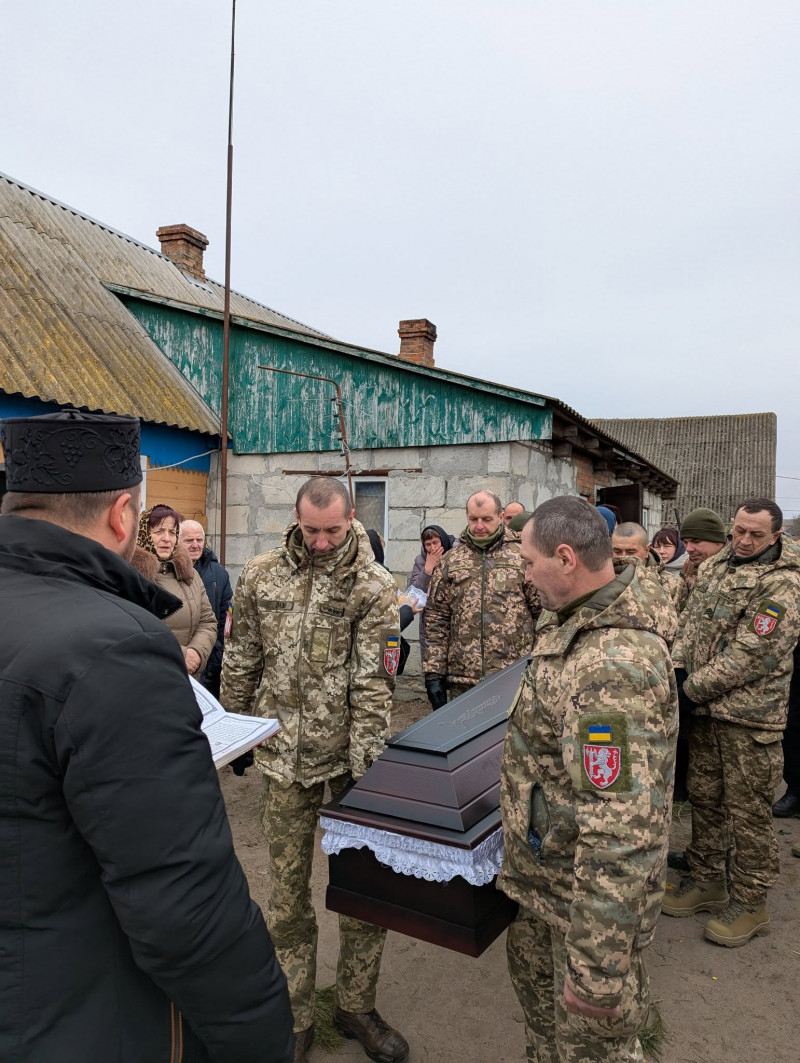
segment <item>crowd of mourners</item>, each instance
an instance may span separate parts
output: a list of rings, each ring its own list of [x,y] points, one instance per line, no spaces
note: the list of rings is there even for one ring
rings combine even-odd
[[[507,935],[508,970],[523,1011],[529,1063],[632,1062],[643,1059],[639,1037],[650,1008],[645,955],[660,917],[704,917],[702,936],[715,945],[740,948],[771,929],[766,899],[780,872],[772,819],[800,811],[800,710],[796,672],[800,626],[800,547],[783,532],[783,514],[771,498],[745,498],[729,518],[702,507],[656,532],[578,497],[553,498],[530,512],[483,489],[467,499],[463,530],[425,526],[408,584],[400,588],[387,568],[382,536],[358,523],[347,486],[327,476],[305,481],[280,546],[248,560],[233,590],[200,525],[166,504],[141,507],[138,421],[68,412],[3,422],[7,483],[0,521],[0,574],[10,624],[0,656],[0,1056],[26,1063],[72,1063],[108,1054],[130,1063],[156,1061],[303,1063],[314,1045],[317,927],[310,886],[318,812],[327,796],[342,797],[382,754],[391,731],[392,694],[411,650],[401,633],[418,617],[421,668],[432,712],[439,710],[503,668],[524,661],[521,683],[510,705],[500,782],[504,855],[496,885],[520,906]],[[269,893],[262,917],[236,860],[219,785],[187,673],[209,688],[229,711],[278,718],[279,733],[232,764],[237,775],[254,766],[260,779],[259,811],[269,858]],[[374,1007],[386,929],[342,914],[333,1023],[376,1063],[406,1063],[410,1045]],[[692,836],[685,853],[668,849],[673,799],[691,802]]]

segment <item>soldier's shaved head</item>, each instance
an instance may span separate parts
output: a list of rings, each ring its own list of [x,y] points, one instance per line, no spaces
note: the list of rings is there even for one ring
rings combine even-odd
[[[546,557],[553,557],[561,543],[569,546],[583,565],[591,572],[598,571],[612,559],[611,543],[606,522],[593,506],[589,505],[584,499],[573,496],[561,496],[545,502],[537,508],[523,530],[523,538],[528,537],[537,551]]]
[[[326,509],[338,501],[342,504],[344,516],[351,512],[352,504],[347,486],[342,482],[332,477],[315,476],[303,484],[298,492],[296,500],[296,511],[300,513],[301,503],[305,500],[317,509]]]
[[[470,506],[473,502],[480,506],[484,506],[487,503],[492,503],[494,510],[499,516],[503,508],[501,500],[498,495],[488,490],[482,490],[472,494],[467,500],[466,507],[467,514],[469,512]]]
[[[644,527],[636,522],[625,522],[617,525],[612,533],[611,539],[614,556],[619,557],[637,557],[641,560],[646,561],[649,553],[648,536]]]

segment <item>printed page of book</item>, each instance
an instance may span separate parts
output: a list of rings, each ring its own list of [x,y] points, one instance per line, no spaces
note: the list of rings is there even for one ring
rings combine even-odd
[[[215,766],[220,769],[245,752],[259,744],[276,733],[280,726],[277,720],[230,713],[226,712],[217,699],[190,675],[190,680],[196,700],[203,714],[202,729],[209,741]]]

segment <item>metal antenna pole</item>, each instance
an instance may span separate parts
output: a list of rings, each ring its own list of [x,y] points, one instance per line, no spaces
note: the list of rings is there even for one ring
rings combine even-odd
[[[220,420],[221,434],[220,475],[220,527],[219,558],[220,562],[224,567],[226,558],[227,510],[227,464],[228,430],[229,364],[230,319],[230,283],[232,196],[233,158],[233,118],[236,0],[232,0],[229,103],[228,124],[225,261],[223,336],[221,414]]]
[[[345,467],[349,493],[353,510],[355,506],[349,446],[347,437],[342,394],[339,384],[333,379],[318,375],[269,366],[259,365],[260,370],[275,372],[310,379],[314,379],[330,383],[335,390],[338,417],[342,442],[342,450],[345,462]]]

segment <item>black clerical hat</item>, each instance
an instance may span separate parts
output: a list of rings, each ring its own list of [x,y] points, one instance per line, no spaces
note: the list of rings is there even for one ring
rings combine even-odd
[[[112,415],[95,415],[72,410],[64,410],[57,413],[27,418],[7,418],[0,423],[0,431],[4,452],[7,491],[33,493],[63,493],[94,492],[129,488],[142,481],[140,454],[140,423],[138,418]]]

